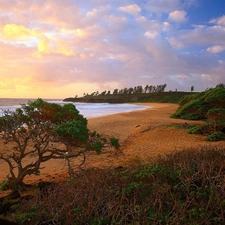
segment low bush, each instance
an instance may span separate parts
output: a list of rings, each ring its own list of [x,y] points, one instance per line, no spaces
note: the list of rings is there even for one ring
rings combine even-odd
[[[225,149],[215,149],[211,147],[206,147],[199,149],[190,149],[157,158],[150,164],[140,164],[127,167],[119,167],[115,169],[93,169],[79,172],[70,182],[62,183],[52,190],[43,198],[36,197],[23,203],[19,211],[14,212],[15,218],[20,218],[20,222],[26,221],[26,224],[47,224],[62,224],[66,225],[75,224],[83,225],[90,224],[109,224],[113,225],[138,224],[166,225],[167,224],[225,224],[225,219],[224,215],[225,207],[225,196],[224,179],[225,166],[224,162],[225,158]],[[35,213],[31,215],[30,208],[35,208]],[[22,219],[17,215],[22,215]]]
[[[120,147],[119,139],[114,137],[112,137],[111,139],[110,137],[110,142],[113,147],[115,147],[115,149],[119,149]]]
[[[224,139],[225,134],[224,133],[220,131],[217,131],[207,136],[206,140],[209,141],[220,141]]]
[[[1,182],[0,185],[0,190],[3,191],[8,189],[9,188],[9,184],[7,180],[5,180]]]
[[[201,134],[201,127],[197,125],[195,126],[194,126],[188,129],[187,133],[190,134]]]

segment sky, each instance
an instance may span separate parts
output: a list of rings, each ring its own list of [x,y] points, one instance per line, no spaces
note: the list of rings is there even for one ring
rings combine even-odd
[[[139,86],[167,84],[166,91],[190,91],[193,85],[195,91],[203,91],[220,83],[225,83],[225,0],[219,0],[87,0],[0,0],[0,98],[46,98],[63,99],[68,97],[81,96],[85,93],[91,93],[98,91],[120,89]]]

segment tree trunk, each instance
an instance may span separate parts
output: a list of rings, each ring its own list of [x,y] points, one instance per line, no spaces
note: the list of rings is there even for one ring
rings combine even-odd
[[[23,177],[18,177],[20,178],[9,178],[8,183],[9,181],[9,188],[13,190],[18,190],[24,187],[25,185],[23,181]]]

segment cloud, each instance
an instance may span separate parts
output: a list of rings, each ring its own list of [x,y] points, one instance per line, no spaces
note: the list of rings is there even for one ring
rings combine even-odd
[[[214,54],[219,53],[225,51],[225,47],[224,46],[220,46],[217,45],[207,48],[207,51]]]
[[[168,19],[171,21],[178,23],[184,23],[188,21],[186,20],[188,20],[186,16],[188,14],[184,11],[180,11],[176,10],[177,11],[174,11],[170,13]]]
[[[215,25],[211,26],[201,25],[203,26],[198,25],[200,26],[194,26],[194,28],[192,29],[180,30],[173,33],[173,36],[169,37],[168,38],[169,41],[174,48],[186,48],[192,46],[198,45],[198,49],[200,47],[204,48],[204,47],[208,48],[210,46],[219,45],[224,46],[225,44],[225,40],[224,38],[225,34],[225,30],[223,27]]]
[[[38,39],[37,47],[37,51],[33,53],[33,55],[39,58],[39,56],[40,58],[42,53],[58,53],[66,55],[74,55],[73,51],[68,49],[68,47],[63,41],[55,42],[55,47],[51,47],[51,42],[46,35],[41,34],[36,31],[32,29],[27,28],[21,25],[11,24],[6,24],[2,29],[2,38],[6,40],[22,41],[26,44],[27,40],[29,42],[33,42],[32,45],[37,44],[31,39],[34,37]]]
[[[224,15],[220,17],[215,19],[213,19],[209,22],[211,23],[223,26],[225,26],[225,15]]]
[[[134,16],[138,15],[141,11],[141,9],[138,5],[134,4],[133,5],[123,6],[119,7],[119,10],[130,14]]]
[[[182,5],[180,0],[149,0],[148,2],[147,0],[144,6],[148,11],[156,13],[168,13],[177,9],[181,7]]]
[[[181,29],[184,22],[189,22],[187,16],[193,15],[188,11],[197,2],[193,0],[151,0],[147,1],[127,0],[122,1],[88,0],[66,0],[62,1],[56,0],[41,0],[27,1],[1,0],[0,17],[0,80],[5,92],[1,91],[1,96],[14,93],[17,97],[22,90],[24,96],[38,93],[44,96],[61,96],[66,97],[104,89],[109,88],[121,88],[139,85],[167,83],[169,89],[185,90],[188,86],[196,84],[195,90],[202,89],[224,79],[225,70],[224,49],[225,43],[224,16],[213,19],[202,24],[185,24],[185,29]],[[207,77],[201,75],[207,73]]]

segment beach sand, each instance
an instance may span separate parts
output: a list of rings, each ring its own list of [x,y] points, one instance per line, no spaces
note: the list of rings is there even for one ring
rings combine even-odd
[[[127,113],[120,113],[97,118],[92,118],[88,120],[88,126],[91,131],[95,130],[100,134],[107,137],[115,137],[119,139],[121,146],[120,150],[116,150],[111,148],[105,149],[99,156],[94,152],[88,152],[86,162],[83,168],[98,167],[104,168],[111,167],[125,166],[133,162],[136,162],[141,160],[148,161],[152,158],[161,155],[168,154],[172,152],[182,150],[186,148],[191,148],[211,145],[216,146],[225,147],[225,141],[215,142],[206,142],[204,136],[200,135],[193,135],[187,134],[187,130],[183,129],[182,126],[186,121],[189,124],[201,124],[201,121],[190,121],[170,118],[171,115],[178,109],[178,104],[158,103],[141,103],[141,104],[153,107],[142,110],[134,111]],[[45,168],[41,170],[41,176],[28,176],[25,180],[26,183],[36,183],[41,180],[44,181],[64,180],[67,176],[67,171],[64,160],[52,160],[44,163]],[[8,166],[2,161],[0,161],[0,182],[6,179],[8,172]],[[12,146],[8,145],[4,145],[0,141],[0,154],[9,151]]]

